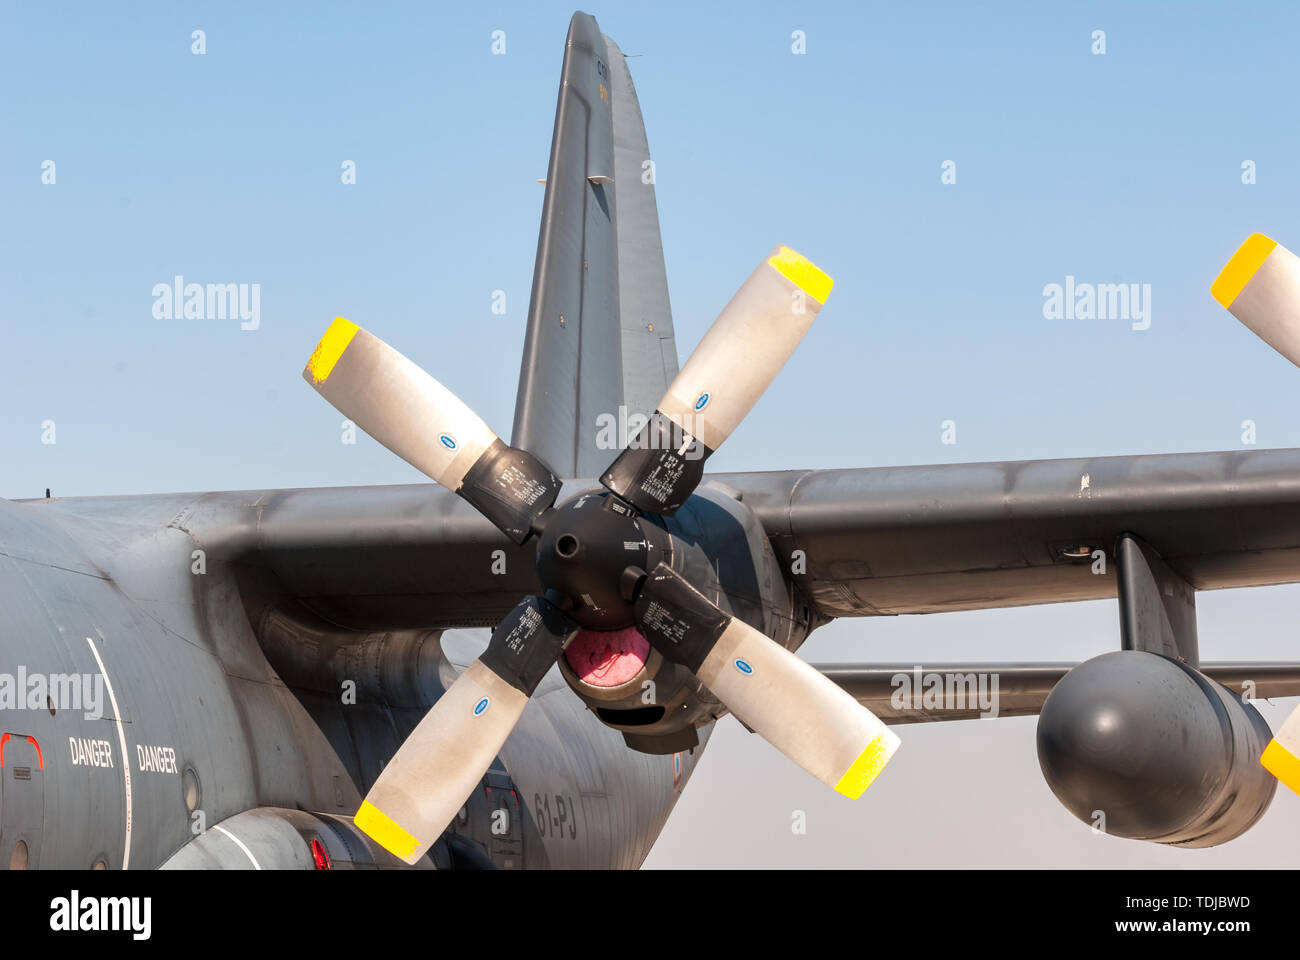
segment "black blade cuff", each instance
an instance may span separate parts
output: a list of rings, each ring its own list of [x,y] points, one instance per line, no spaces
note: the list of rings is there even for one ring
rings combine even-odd
[[[642,584],[635,606],[636,624],[643,635],[666,659],[683,665],[693,673],[697,672],[732,618],[723,612],[662,561],[648,575]]]
[[[532,695],[540,681],[558,658],[565,644],[580,627],[544,598],[532,596],[522,602],[497,625],[487,649],[478,659],[505,681],[528,696]]]
[[[673,514],[691,494],[702,478],[704,462],[713,451],[657,410],[642,429],[601,478],[601,483],[615,494],[644,512],[662,514]]]
[[[508,446],[498,438],[470,468],[456,493],[476,507],[481,513],[517,544],[521,545],[530,537],[535,521],[553,505],[560,491],[561,483],[545,464],[527,452]]]

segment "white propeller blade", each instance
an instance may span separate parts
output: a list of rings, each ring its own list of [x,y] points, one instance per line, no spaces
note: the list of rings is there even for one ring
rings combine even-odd
[[[1246,326],[1293,363],[1300,366],[1300,258],[1275,241],[1256,232],[1242,244],[1222,270],[1211,287],[1213,297]]]
[[[810,261],[788,247],[778,246],[752,273],[712,325],[683,366],[658,405],[659,412],[699,440],[711,451],[716,451],[756,403],[801,342],[831,291],[833,280]]]
[[[809,773],[846,796],[858,798],[886,765],[900,744],[899,737],[868,710],[808,663],[742,621],[733,618],[698,672],[698,677],[740,720]]]
[[[812,666],[744,622],[726,615],[663,562],[645,578],[636,606],[638,628],[665,657],[687,666],[739,719],[809,773],[846,796],[858,798],[890,760],[901,740],[876,716]]]
[[[458,490],[469,468],[498,438],[488,425],[443,385],[396,350],[342,316],[334,320],[310,358],[302,375],[322,396],[378,442],[450,490]]]
[[[1291,714],[1267,746],[1260,758],[1261,764],[1281,782],[1293,791],[1300,794],[1300,707],[1297,707]]]
[[[520,603],[497,627],[487,649],[447,689],[403,743],[376,780],[353,820],[356,825],[384,848],[409,864],[415,864],[435,841],[478,784],[517,723],[538,684],[557,659],[565,643],[577,632],[577,626],[546,600],[533,596]]]
[[[477,660],[468,667],[424,717],[384,769],[355,816],[354,823],[380,845],[409,864],[416,863],[440,835],[484,775],[518,721],[528,701],[528,696],[510,685]]]
[[[669,387],[647,425],[600,479],[617,496],[648,512],[671,514],[685,501],[702,477],[704,460],[717,450],[751,409],[792,354],[818,314],[831,289],[832,279],[800,254],[780,245],[760,264],[726,306]]]
[[[545,464],[527,452],[505,445],[475,413],[444,386],[396,350],[341,316],[333,322],[307,363],[302,375],[323,397],[384,446],[439,483],[466,499],[516,543],[522,544],[531,535],[538,520],[553,505],[561,484]]]

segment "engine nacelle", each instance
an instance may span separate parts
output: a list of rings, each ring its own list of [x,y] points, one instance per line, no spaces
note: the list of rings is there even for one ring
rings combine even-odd
[[[1043,704],[1037,729],[1037,749],[1042,772],[1053,793],[1078,818],[1116,836],[1188,847],[1209,847],[1241,835],[1263,815],[1273,797],[1277,782],[1258,761],[1272,734],[1261,713],[1227,689],[1184,663],[1148,652],[1129,650],[1107,653],[1080,664],[1058,682]]]

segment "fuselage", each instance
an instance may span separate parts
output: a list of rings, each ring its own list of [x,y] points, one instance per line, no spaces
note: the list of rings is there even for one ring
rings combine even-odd
[[[345,826],[383,763],[487,635],[461,634],[448,657],[438,629],[370,632],[340,628],[294,605],[273,603],[274,585],[222,557],[205,536],[227,510],[242,517],[254,495],[180,495],[0,503],[0,764],[0,861],[33,868],[144,868],[205,863],[182,853],[192,845],[228,842],[232,865],[248,865],[231,826],[214,838],[208,831],[249,810],[301,811]],[[492,862],[503,867],[636,867],[647,854],[701,751],[655,757],[630,750],[573,696],[556,670],[549,675],[489,774],[453,824],[459,864]],[[282,678],[267,653],[291,676]]]

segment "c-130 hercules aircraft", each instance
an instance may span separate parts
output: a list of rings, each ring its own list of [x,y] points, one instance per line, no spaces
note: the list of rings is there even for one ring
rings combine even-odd
[[[4,662],[19,675],[99,677],[108,699],[102,716],[48,700],[48,709],[0,712],[0,854],[14,867],[111,868],[630,868],[642,863],[706,745],[713,721],[729,712],[827,785],[857,797],[900,745],[892,724],[976,716],[975,706],[901,707],[892,696],[896,664],[818,670],[793,654],[813,629],[841,616],[895,615],[1118,597],[1121,649],[1079,664],[927,665],[927,672],[998,674],[1002,717],[1039,713],[1038,754],[1049,787],[1081,821],[1105,810],[1108,833],[1165,844],[1206,847],[1236,838],[1263,815],[1280,780],[1300,789],[1300,709],[1273,738],[1260,713],[1238,693],[1248,680],[1257,697],[1300,696],[1300,663],[1200,663],[1196,642],[1196,590],[1300,582],[1300,450],[908,467],[704,475],[704,464],[756,402],[827,302],[832,280],[799,253],[779,245],[761,262],[679,370],[645,134],[625,57],[588,14],[576,13],[566,43],[511,445],[429,375],[350,320],[336,319],[310,357],[303,375],[334,407],[440,484],[0,502],[0,588],[5,598]],[[1220,302],[1283,354],[1300,364],[1300,259],[1257,234],[1236,253],[1211,290]],[[612,459],[592,425],[621,406],[642,416],[636,438]],[[487,645],[466,628],[495,626]],[[1097,550],[1113,561],[1095,574]]]

